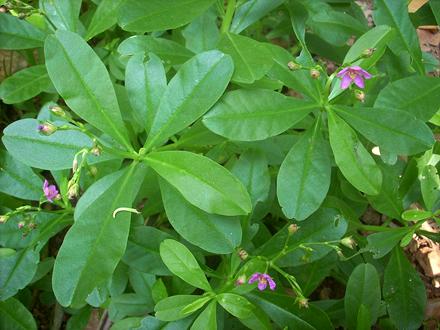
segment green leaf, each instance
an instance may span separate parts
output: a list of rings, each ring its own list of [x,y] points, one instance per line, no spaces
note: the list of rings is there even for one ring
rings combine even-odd
[[[241,32],[249,26],[257,21],[263,17],[271,11],[282,4],[286,0],[274,0],[270,1],[260,0],[249,0],[251,1],[243,2],[236,10],[231,24],[230,31],[237,34]]]
[[[148,132],[155,117],[158,106],[162,96],[167,86],[165,70],[161,61],[156,55],[149,53],[149,60],[145,62],[145,56],[142,54],[133,55],[126,66],[125,83],[130,103],[137,116],[137,119],[145,129]]]
[[[413,76],[401,79],[388,84],[385,88],[380,91],[375,103],[375,107],[379,107],[398,109],[407,112],[423,121],[427,121],[433,117],[440,108],[440,100],[437,96],[440,92],[440,79],[433,77]]]
[[[23,119],[14,122],[5,128],[3,132],[4,134],[2,140],[9,153],[16,159],[31,167],[52,170],[68,169],[72,167],[72,162],[76,153],[85,148],[89,148],[93,146],[91,139],[82,132],[70,130],[60,130],[49,136],[41,135],[37,129],[39,122],[34,119]]]
[[[353,271],[348,280],[344,299],[346,318],[347,327],[352,329],[356,328],[358,314],[363,306],[369,309],[371,319],[370,322],[369,327],[375,324],[380,312],[381,292],[379,276],[374,266],[368,263],[366,264],[359,264]]]
[[[9,195],[23,199],[34,200],[38,201],[43,193],[42,188],[43,182],[29,167],[11,157],[6,151],[0,149],[0,191]]]
[[[166,239],[172,238],[170,235],[156,228],[148,226],[136,226],[131,229],[125,254],[122,260],[131,267],[141,272],[159,275],[170,275],[169,271],[163,263],[159,253],[160,243]]]
[[[241,319],[246,319],[252,317],[253,314],[252,311],[256,307],[245,298],[239,295],[231,293],[223,293],[218,295],[217,295],[216,299],[221,306],[227,311],[234,316]]]
[[[259,202],[263,202],[268,198],[271,184],[270,174],[266,157],[262,151],[251,149],[241,154],[239,159],[232,168],[232,173],[243,183],[250,195],[253,208]]]
[[[347,53],[344,59],[343,63],[351,63],[351,65],[356,65],[360,66],[365,69],[372,67],[380,58],[386,50],[386,46],[391,39],[394,35],[394,30],[390,27],[386,25],[381,25],[373,28],[368,31],[356,40]],[[369,57],[362,57],[363,52],[369,49],[374,49],[374,53]]]
[[[331,162],[328,144],[322,137],[320,122],[322,117],[318,117],[316,125],[308,130],[296,144],[291,149],[284,160],[280,168],[277,179],[277,197],[284,213],[289,219],[304,220],[318,209],[325,198],[330,185],[331,173]]]
[[[1,48],[4,49],[15,50],[42,47],[46,36],[44,32],[35,27],[26,21],[5,13],[0,13],[0,40]]]
[[[186,282],[198,288],[208,291],[212,290],[202,270],[191,252],[182,244],[174,240],[168,239],[161,243],[160,248],[160,254],[163,261],[170,271],[177,276]]]
[[[46,65],[49,75],[57,90],[69,107],[82,118],[99,129],[108,134],[128,149],[131,149],[126,129],[122,120],[113,86],[106,68],[94,51],[81,37],[74,33],[67,31],[58,30],[55,35],[47,38],[45,44],[45,51]]]
[[[250,84],[257,80],[261,79],[270,69],[272,65],[271,55],[265,44],[259,42],[253,39],[244,36],[228,33],[222,34],[222,36],[218,45],[218,49],[232,57],[235,69],[232,79],[235,82]]]
[[[401,240],[405,235],[413,229],[410,227],[404,227],[402,228],[394,228],[388,231],[371,234],[367,238],[368,243],[365,249],[369,251],[373,254],[373,258],[377,259],[381,258],[390,252]]]
[[[187,202],[183,196],[172,186],[162,179],[160,183],[165,211],[170,223],[177,232],[187,241],[209,252],[219,254],[226,254],[233,253],[235,249],[241,242],[242,231],[238,217],[229,217],[211,214],[205,212]]]
[[[126,0],[121,8],[119,12],[119,23],[122,28],[127,31],[140,33],[165,30],[177,28],[188,23],[208,9],[215,0],[169,0],[165,2],[160,0],[150,0],[146,2],[142,0]]]
[[[162,38],[156,38],[151,36],[141,35],[126,38],[119,46],[117,51],[123,55],[132,55],[140,53],[153,53],[160,57],[167,64],[175,65],[182,64],[191,59],[194,55],[191,51],[174,41]]]
[[[356,330],[367,330],[371,329],[371,323],[372,325],[371,319],[370,312],[369,308],[362,304],[359,307],[356,323]]]
[[[298,62],[303,65],[310,66],[314,66],[314,61],[305,41],[306,22],[309,18],[309,14],[307,9],[305,5],[301,1],[295,0],[289,0],[287,3],[287,7],[293,31],[302,49],[299,57],[298,55]]]
[[[80,23],[78,18],[80,13],[81,6],[82,0],[39,0],[39,5],[40,9],[44,14],[57,29],[62,30],[66,30],[74,32],[78,32]]]
[[[52,84],[48,76],[46,69],[44,65],[36,65],[20,70],[2,81],[0,85],[0,98],[7,104],[19,103],[30,99],[44,91],[50,91]]]
[[[403,50],[408,52],[413,60],[413,64],[419,74],[424,75],[425,71],[422,61],[422,53],[419,45],[419,41],[414,27],[411,22],[408,14],[407,3],[403,1],[395,1],[379,0],[375,2],[375,10],[373,14],[375,23],[378,25],[388,25],[396,30],[396,39],[390,42],[389,46],[396,55],[401,54]]]
[[[199,315],[196,319],[191,327],[191,330],[207,330],[205,329],[216,330],[217,328],[217,317],[216,315],[217,305],[216,301],[212,301]]]
[[[18,300],[14,298],[10,298],[5,301],[0,301],[0,329],[17,330],[30,330],[37,329],[37,325],[30,311]]]
[[[109,318],[113,321],[118,321],[128,316],[144,315],[147,313],[152,312],[153,309],[151,303],[142,295],[131,293],[125,293],[111,298],[110,303],[108,309]]]
[[[328,118],[330,145],[333,151],[336,163],[344,176],[351,184],[359,190],[367,194],[372,195],[378,194],[380,190],[382,182],[382,175],[381,171],[370,154],[361,143],[356,134],[350,126],[340,118],[331,110],[328,113]],[[356,111],[359,109],[353,109]]]
[[[163,178],[177,189],[187,201],[207,212],[228,216],[248,214],[251,210],[251,203],[250,198],[243,184],[226,169],[217,163],[206,157],[194,153],[183,151],[165,151],[151,153],[145,157],[145,161]]]
[[[418,221],[427,219],[433,217],[433,213],[429,211],[427,211],[416,209],[410,209],[412,210],[407,210],[402,213],[402,219],[406,221],[413,221],[417,222]]]
[[[233,63],[230,57],[216,50],[200,53],[184,64],[170,82],[163,94],[157,113],[152,124],[151,130],[145,145],[146,149],[163,143],[171,136],[185,128],[195,121],[214,105],[223,93],[227,86],[231,77],[233,69]]]
[[[420,170],[420,176],[419,176],[421,192],[422,192],[423,200],[427,210],[435,210],[438,202],[440,198],[440,178],[437,171],[436,167],[432,165],[424,165]]]
[[[59,303],[64,306],[76,306],[81,305],[92,290],[109,279],[123,255],[126,247],[129,231],[131,214],[127,212],[119,212],[113,218],[113,212],[120,207],[130,207],[142,182],[145,171],[143,166],[134,163],[127,168],[104,177],[89,188],[79,201],[75,210],[75,222],[68,232],[59,251],[55,262],[52,281],[53,289]]]
[[[237,90],[226,93],[207,115],[204,116],[203,123],[213,132],[233,140],[246,141],[264,140],[269,137],[277,135],[285,131],[308,115],[314,109],[318,108],[317,104],[308,101],[300,100],[285,96],[277,92],[266,90],[246,90]]]
[[[390,260],[385,269],[384,275],[383,294],[387,307],[388,313],[395,326],[399,329],[418,329],[421,325],[424,319],[425,312],[425,308],[427,301],[425,287],[417,272],[412,265],[407,259],[399,247],[394,249]]]
[[[182,313],[182,309],[188,305],[199,299],[202,296],[192,295],[177,295],[166,298],[162,300],[155,306],[156,318],[162,321],[173,321],[181,319],[187,316]]]
[[[220,35],[219,29],[217,25],[217,13],[213,10],[209,10],[194,20],[183,30],[182,29],[182,34],[185,39],[185,46],[193,52],[198,53],[216,48]]]
[[[118,11],[120,7],[124,0],[102,0],[99,4],[95,12],[87,29],[85,39],[88,40],[101,33],[108,29],[117,23],[117,17]]]
[[[332,106],[332,109],[358,131],[368,139],[382,148],[397,154],[410,155],[424,151],[432,147],[434,139],[431,129],[422,121],[407,113],[393,108],[369,108],[365,107],[359,108],[355,108],[343,106]]]
[[[184,307],[181,312],[182,314],[187,315],[191,314],[200,309],[208,302],[214,298],[211,296],[202,296],[200,298]]]

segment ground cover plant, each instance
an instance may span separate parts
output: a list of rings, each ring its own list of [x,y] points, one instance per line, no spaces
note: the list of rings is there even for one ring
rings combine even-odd
[[[313,329],[414,329],[436,325],[435,314],[429,312],[427,276],[415,262],[410,248],[422,240],[438,251],[440,194],[438,169],[440,150],[436,137],[440,123],[440,80],[437,54],[421,50],[416,27],[439,25],[440,1],[431,0],[410,15],[407,0],[352,1],[348,0],[84,0],[2,1],[0,15],[1,103],[2,146],[0,150],[0,329]]]

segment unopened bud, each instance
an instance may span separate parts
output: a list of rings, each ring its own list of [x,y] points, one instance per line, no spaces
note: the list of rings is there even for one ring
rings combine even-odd
[[[37,224],[33,222],[32,222],[28,224],[28,228],[32,230],[36,228],[37,226]]]
[[[301,69],[302,66],[299,64],[293,61],[289,61],[287,64],[288,68],[293,71]]]
[[[356,99],[360,101],[360,102],[364,102],[365,98],[365,93],[363,91],[357,90],[356,89],[355,94]]]
[[[94,145],[90,151],[94,156],[100,156],[102,153],[102,149],[99,145],[95,145],[95,147]]]
[[[73,199],[77,197],[79,192],[79,187],[78,183],[74,182],[76,183],[70,184],[68,185],[68,189],[67,196],[69,199]]]
[[[38,128],[38,130],[41,134],[49,136],[57,131],[57,127],[55,125],[48,121],[46,121],[44,122],[39,124],[37,128]]]
[[[297,298],[297,302],[298,302],[300,308],[307,308],[309,307],[308,300],[307,298],[300,296],[302,297]]]
[[[310,72],[310,76],[314,79],[318,79],[320,76],[320,71],[316,69],[311,69]]]
[[[242,249],[240,249],[238,253],[240,259],[243,261],[248,258],[248,254],[246,250]]]
[[[91,176],[95,177],[98,174],[98,170],[96,166],[90,166],[89,168],[89,172]]]
[[[289,236],[290,235],[292,235],[298,231],[299,227],[295,224],[290,224],[287,229],[288,229]]]
[[[371,57],[376,50],[376,48],[369,48],[365,49],[362,53],[362,57],[364,58],[368,58]]]
[[[350,236],[346,237],[345,237],[339,242],[343,245],[351,249],[355,249],[353,248],[357,245],[354,239]]]
[[[338,258],[345,259],[345,257],[342,251],[341,250],[337,250],[337,255],[340,257]]]
[[[0,224],[5,223],[6,223],[9,218],[9,216],[7,215],[1,215],[0,218]]]
[[[63,118],[66,117],[67,114],[66,113],[60,106],[56,105],[54,106],[50,106],[49,108],[51,112],[55,115]]]
[[[235,285],[238,286],[242,285],[246,283],[246,276],[244,275],[240,275],[242,276],[239,276],[235,282]]]
[[[24,221],[20,221],[17,226],[18,226],[19,229],[21,229],[25,226],[25,222]]]
[[[72,172],[75,173],[77,171],[78,167],[78,162],[77,157],[75,157],[72,163]]]

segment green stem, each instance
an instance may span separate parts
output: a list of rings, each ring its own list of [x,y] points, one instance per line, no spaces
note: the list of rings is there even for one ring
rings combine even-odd
[[[221,32],[223,33],[227,33],[229,30],[232,20],[235,11],[236,1],[237,0],[228,0],[227,8],[226,11],[221,27]]]

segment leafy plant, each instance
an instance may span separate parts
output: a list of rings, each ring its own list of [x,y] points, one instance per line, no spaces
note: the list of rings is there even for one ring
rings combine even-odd
[[[434,71],[439,60],[420,49],[415,24],[438,25],[439,7],[433,0],[423,6],[424,15],[408,14],[406,1],[374,0],[373,26],[369,25],[359,5],[353,1],[257,0],[238,1],[200,0],[187,1],[167,0],[44,0],[24,2],[0,0],[0,48],[26,65],[21,70],[3,63],[5,76],[0,85],[4,147],[0,151],[0,329],[35,329],[43,322],[52,322],[52,328],[84,329],[94,309],[111,329],[330,329],[334,328],[361,329],[379,328],[416,329],[423,325],[427,295],[422,280],[406,256],[405,249],[415,234],[439,242],[439,234],[425,231],[424,223],[440,224],[439,149],[435,138],[440,120],[440,80]],[[361,220],[368,207],[383,216],[379,225]],[[335,286],[334,295],[324,297],[318,292],[330,282]],[[39,309],[54,309],[51,320],[37,319]]]

